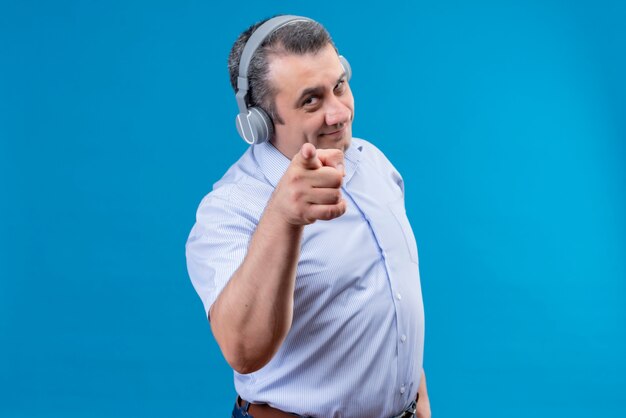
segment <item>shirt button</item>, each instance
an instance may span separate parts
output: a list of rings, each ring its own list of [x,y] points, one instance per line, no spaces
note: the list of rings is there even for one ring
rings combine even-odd
[[[406,335],[402,335],[401,338],[400,337],[402,343],[403,343],[405,342],[407,338]]]
[[[405,386],[403,385],[400,389],[400,393],[403,394],[405,393]]]
[[[396,293],[396,297],[399,301],[400,299],[401,301],[402,297],[400,293]]]

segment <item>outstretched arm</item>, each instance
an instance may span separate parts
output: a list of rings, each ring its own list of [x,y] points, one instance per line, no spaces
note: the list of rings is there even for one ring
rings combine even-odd
[[[249,373],[258,370],[270,361],[286,337],[292,322],[296,270],[300,254],[300,245],[304,226],[319,220],[329,220],[342,215],[347,208],[340,192],[343,175],[343,153],[337,149],[317,150],[310,144],[304,144],[299,153],[294,156],[287,170],[270,199],[253,235],[246,256],[212,306],[209,315],[213,333],[228,363],[239,373]]]

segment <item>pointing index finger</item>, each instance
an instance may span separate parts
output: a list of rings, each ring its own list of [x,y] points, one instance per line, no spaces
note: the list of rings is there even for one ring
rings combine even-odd
[[[316,150],[315,146],[309,143],[306,143],[302,145],[301,150],[301,154],[304,159],[305,160],[309,160],[316,156]]]
[[[308,170],[314,170],[322,167],[322,163],[318,157],[319,153],[315,146],[309,143],[302,144],[302,146],[298,154],[294,158],[301,167]]]

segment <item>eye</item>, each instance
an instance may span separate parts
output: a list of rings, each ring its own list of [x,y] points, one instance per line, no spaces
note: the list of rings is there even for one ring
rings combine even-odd
[[[316,105],[319,101],[319,98],[315,96],[310,96],[303,101],[302,104],[305,107],[312,107]]]
[[[338,94],[344,93],[346,84],[344,78],[337,83],[337,84],[334,89],[336,93],[340,93]]]

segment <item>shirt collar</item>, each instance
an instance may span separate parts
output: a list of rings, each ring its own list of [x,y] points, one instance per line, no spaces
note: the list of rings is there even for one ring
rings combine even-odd
[[[290,160],[279,151],[269,142],[266,142],[252,146],[252,153],[257,163],[265,177],[272,185],[275,188],[290,164]],[[344,178],[344,185],[347,184],[352,177],[358,166],[360,156],[363,146],[360,140],[352,137],[351,144],[346,151],[344,156],[345,164],[345,170],[346,174]]]

